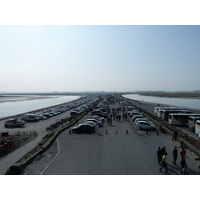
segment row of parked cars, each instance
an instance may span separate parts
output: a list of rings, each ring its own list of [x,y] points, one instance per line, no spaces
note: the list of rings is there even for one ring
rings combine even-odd
[[[134,123],[137,127],[140,131],[140,129],[143,130],[155,130],[156,128],[154,124],[149,119],[144,117],[142,113],[141,113],[133,106],[127,106],[125,109],[130,117],[131,117]]]
[[[84,104],[88,103],[88,105],[91,101],[95,101],[93,100],[95,99],[87,98],[85,99],[84,99],[77,101],[73,103],[67,104],[60,106],[59,106],[52,108],[46,109],[39,112],[33,113],[28,113],[23,115],[21,119],[22,120],[31,122],[35,121],[44,120],[49,118],[60,114],[64,112],[77,107]],[[85,106],[84,109],[86,109]]]
[[[12,127],[13,128],[17,127],[21,127],[25,126],[25,122],[36,122],[40,120],[44,120],[49,118],[60,114],[66,111],[77,107],[83,104],[87,104],[88,107],[92,105],[98,101],[98,98],[92,97],[94,96],[90,96],[86,98],[85,99],[79,100],[73,103],[66,104],[61,106],[57,106],[52,108],[41,110],[40,112],[28,113],[24,114],[21,116],[21,120],[18,120],[18,118],[11,118],[7,120],[4,124],[5,127],[8,128]],[[78,111],[82,111],[86,109],[86,107],[82,108]]]
[[[91,116],[86,119],[83,123],[78,125],[78,126],[72,128],[72,132],[75,133],[92,133],[96,132],[99,128],[99,127],[103,127],[105,120],[108,116],[107,109],[108,109],[108,105],[103,101],[100,106],[96,106],[92,112]]]

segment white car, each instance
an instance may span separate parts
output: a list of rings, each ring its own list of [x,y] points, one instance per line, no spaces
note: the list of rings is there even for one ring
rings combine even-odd
[[[137,124],[138,121],[146,121],[153,124],[154,123],[148,120],[150,119],[146,118],[137,118],[134,123]]]
[[[142,118],[145,117],[141,114],[137,115],[135,115],[132,117],[133,121],[133,123],[136,119],[140,118]]]
[[[93,115],[87,119],[96,119],[102,122],[106,121],[105,120],[103,117],[95,116],[97,115]]]
[[[135,112],[132,112],[129,114],[131,118],[132,117],[135,115],[141,115],[141,113],[137,111],[133,111]]]
[[[96,119],[89,118],[91,119],[86,119],[85,122],[91,121],[96,123],[97,125],[102,126],[103,126],[103,123]]]
[[[138,121],[137,124],[136,124],[139,130],[141,129],[142,131],[142,129],[145,130],[155,130],[156,129],[155,125],[146,121]]]

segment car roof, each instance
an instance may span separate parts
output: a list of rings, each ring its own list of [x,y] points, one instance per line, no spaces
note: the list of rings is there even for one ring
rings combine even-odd
[[[140,121],[137,122],[140,123],[145,122],[149,124],[149,122],[144,120]]]

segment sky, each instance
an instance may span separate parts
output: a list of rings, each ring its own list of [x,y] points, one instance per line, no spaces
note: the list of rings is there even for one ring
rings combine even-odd
[[[8,23],[8,25],[0,25],[0,67],[1,71],[0,82],[0,92],[73,92],[96,91],[156,91],[187,91],[200,90],[200,81],[199,77],[200,71],[200,26],[196,25],[108,25],[36,25],[30,24],[15,25]]]

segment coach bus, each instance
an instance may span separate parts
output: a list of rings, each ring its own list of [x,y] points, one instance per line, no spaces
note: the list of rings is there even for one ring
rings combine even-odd
[[[170,113],[168,118],[168,122],[173,125],[188,125],[188,122],[189,116],[200,116],[200,114],[196,114],[180,113]]]
[[[189,116],[188,121],[188,127],[191,131],[195,131],[195,125],[197,120],[200,120],[200,116]]]
[[[195,133],[199,135],[200,135],[200,120],[197,120],[195,126]]]
[[[158,116],[159,118],[160,116],[161,110],[166,109],[179,109],[175,107],[154,107],[154,115]]]
[[[164,109],[160,111],[160,118],[166,121],[168,121],[169,114],[172,113],[188,113],[186,114],[193,113],[185,109],[180,109],[182,110],[178,109],[173,109],[175,110],[169,109],[171,110],[167,109],[167,110]]]

